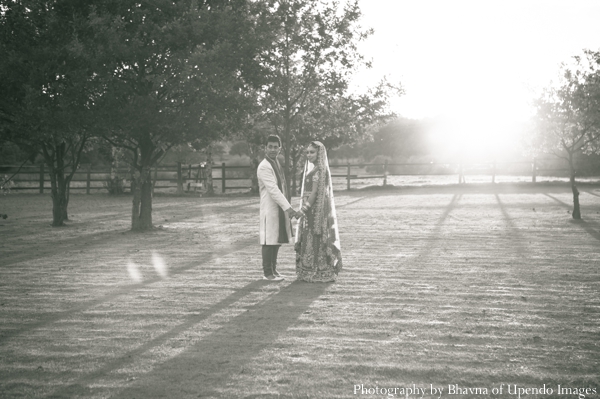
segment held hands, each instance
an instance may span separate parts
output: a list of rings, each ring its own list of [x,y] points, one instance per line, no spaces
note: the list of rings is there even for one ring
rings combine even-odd
[[[285,212],[289,219],[290,218],[294,218],[299,219],[304,216],[306,216],[307,211],[309,210],[311,206],[309,202],[307,202],[297,211],[296,211],[291,207],[287,210]]]
[[[291,207],[285,211],[286,215],[291,219],[291,218],[295,218],[299,219],[302,215],[303,217],[303,213],[296,211]]]
[[[309,203],[305,203],[297,212],[296,210],[296,214],[299,216],[295,216],[299,219],[301,217],[306,216],[306,214],[308,211],[310,207],[310,205]]]

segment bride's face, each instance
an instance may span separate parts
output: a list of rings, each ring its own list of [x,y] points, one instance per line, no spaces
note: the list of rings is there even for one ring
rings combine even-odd
[[[317,149],[311,145],[310,144],[307,148],[306,152],[308,161],[314,164],[316,162],[317,158]]]

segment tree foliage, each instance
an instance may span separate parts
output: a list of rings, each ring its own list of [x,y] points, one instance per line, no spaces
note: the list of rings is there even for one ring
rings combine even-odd
[[[69,185],[78,166],[83,152],[93,135],[95,121],[92,112],[94,98],[98,90],[98,82],[94,77],[95,54],[80,47],[79,40],[90,33],[88,27],[81,22],[89,18],[90,9],[85,3],[73,1],[60,2],[37,0],[21,0],[4,3],[0,15],[0,92],[0,138],[17,144],[21,150],[33,159],[36,154],[42,154],[50,175],[53,204],[53,226],[61,226],[67,218],[67,209],[69,198]]]
[[[260,35],[254,16],[259,12],[260,4],[241,0],[202,1],[184,0],[176,2],[151,0],[141,1],[118,0],[102,2],[95,10],[89,21],[96,33],[91,39],[90,45],[100,49],[106,55],[99,74],[103,83],[103,89],[97,103],[103,111],[103,137],[114,145],[129,149],[134,183],[134,196],[132,212],[132,229],[143,230],[152,228],[150,168],[159,161],[172,146],[189,144],[199,150],[245,122],[248,107],[252,105],[252,99],[247,96],[247,87],[256,83],[260,69],[255,61]]]
[[[375,131],[372,135],[372,140],[361,144],[361,154],[365,160],[370,160],[379,154],[392,160],[397,160],[403,158],[407,159],[411,157],[431,154],[431,149],[428,147],[426,131],[426,125],[423,121],[398,117]]]
[[[384,81],[375,89],[364,95],[352,95],[349,90],[349,82],[356,69],[367,64],[357,49],[358,43],[368,37],[372,32],[359,26],[361,14],[357,1],[343,4],[302,0],[268,0],[269,9],[264,19],[272,36],[270,47],[262,54],[262,61],[267,70],[261,92],[257,94],[260,108],[254,118],[257,122],[268,122],[275,133],[279,134],[283,142],[284,167],[288,176],[294,170],[305,145],[311,140],[319,139],[329,146],[337,146],[349,142],[366,133],[366,127],[382,118],[392,115],[384,110],[391,91],[401,92],[401,89]]]

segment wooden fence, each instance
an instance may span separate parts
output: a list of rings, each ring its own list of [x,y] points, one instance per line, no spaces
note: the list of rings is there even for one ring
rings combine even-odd
[[[188,191],[194,191],[205,188],[207,179],[206,168],[204,164],[186,165],[178,164],[174,165],[159,165],[151,170],[153,189],[176,189],[178,184],[178,176],[181,176],[181,185]],[[108,168],[94,168],[90,165],[81,165],[74,175],[71,184],[70,190],[85,190],[87,195],[93,190],[106,190],[112,171]],[[36,190],[41,194],[50,189],[50,178],[44,164],[37,166],[23,166],[12,180],[11,190]],[[226,181],[250,181],[251,166],[228,166],[224,162],[220,166],[212,165],[212,180],[220,183],[221,191],[236,189],[249,189],[250,185],[227,185]],[[129,183],[130,170],[126,169],[119,169],[112,172],[122,179],[126,188]],[[0,166],[0,169],[7,174],[15,173],[19,166]],[[228,175],[227,171],[241,171],[244,176],[239,177],[240,173],[232,173]]]
[[[551,168],[539,169],[539,160],[535,159],[530,162],[498,162],[471,164],[425,163],[406,163],[360,164],[331,164],[332,177],[346,180],[346,189],[350,190],[352,180],[382,179],[383,185],[387,185],[389,176],[422,176],[433,175],[456,176],[456,183],[466,183],[465,177],[475,172],[479,175],[488,175],[491,183],[496,183],[496,176],[501,172],[520,170],[519,176],[523,176],[526,170],[530,175],[532,183],[536,183],[538,176],[545,175],[549,172],[559,172],[564,175],[569,170],[565,168]],[[152,169],[153,189],[177,189],[178,183],[188,192],[206,189],[207,179],[207,167],[203,164],[188,165],[177,164],[173,165],[161,165]],[[250,190],[253,171],[250,166],[229,166],[222,163],[212,167],[213,187],[224,193],[228,190]],[[94,168],[90,165],[82,165],[72,179],[71,190],[85,190],[86,194],[90,194],[92,190],[106,190],[111,171],[107,168]],[[11,190],[36,190],[41,194],[50,189],[50,180],[43,164],[39,166],[24,166],[14,178]],[[128,184],[129,170],[119,169],[115,173],[124,180],[125,188]],[[15,173],[17,166],[0,166],[0,170],[7,174]],[[232,185],[226,183],[233,181],[237,182]],[[246,184],[240,185],[243,180]]]

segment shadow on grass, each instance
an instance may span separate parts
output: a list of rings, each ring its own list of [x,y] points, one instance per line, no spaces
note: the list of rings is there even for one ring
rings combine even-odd
[[[575,224],[581,227],[589,234],[594,238],[600,242],[600,227],[597,223],[591,222],[587,222],[583,219],[578,220],[574,219],[570,219],[570,223]],[[545,195],[553,200],[559,204],[571,210],[571,205],[568,204],[546,193],[543,195]]]
[[[439,235],[439,229],[440,231],[442,225],[445,221],[454,208],[458,205],[459,202],[462,197],[462,194],[454,194],[450,202],[446,207],[446,208],[440,218],[437,222],[435,226],[435,230],[434,231],[435,235]]]
[[[584,220],[578,220],[572,219],[571,218],[570,223],[575,224],[581,227],[590,235],[597,240],[600,241],[600,227],[597,223],[593,223],[587,222]]]
[[[97,298],[84,302],[79,305],[63,311],[50,314],[47,314],[39,320],[26,324],[21,325],[18,329],[12,330],[7,330],[0,333],[0,343],[4,342],[10,338],[47,325],[68,317],[74,313],[83,312],[89,309],[106,302],[111,302],[120,297],[158,282],[162,281],[163,277],[155,277],[139,283],[130,284],[109,292]],[[193,261],[178,267],[174,267],[169,270],[170,278],[194,268],[201,266],[215,259],[240,250],[256,243],[257,239],[253,237],[231,245],[218,251],[204,255],[202,259]]]
[[[586,193],[587,194],[598,197],[600,197],[600,194],[595,193],[588,190],[581,190],[581,191]]]
[[[35,321],[30,323],[21,324],[18,328],[11,330],[0,331],[0,344],[13,337],[24,333],[47,325],[68,317],[74,313],[85,311],[95,306],[112,301],[122,296],[164,280],[160,277],[155,277],[139,283],[130,284],[111,291],[97,298],[81,303],[78,305],[63,311],[47,314]],[[257,237],[252,237],[228,246],[218,251],[211,252],[203,256],[202,260],[196,260],[170,269],[169,274],[171,278],[192,269],[203,265],[215,259],[241,250],[258,242]],[[123,239],[123,235],[112,232],[103,232],[94,235],[103,238],[93,243],[97,245],[104,243],[116,242]],[[33,259],[43,256],[47,256],[53,253],[65,252],[68,249],[61,245],[53,247],[44,254],[33,257],[27,254],[23,255],[25,259]],[[82,237],[68,240],[69,245],[81,248]],[[199,207],[200,215],[196,214],[192,217],[200,217],[204,216],[203,210]],[[230,211],[230,207],[217,213],[224,213]],[[342,208],[350,204],[343,204],[337,207]],[[141,233],[128,232],[125,234],[139,234]],[[86,246],[87,250],[91,246]],[[215,214],[215,211],[209,214]]]
[[[120,230],[112,230],[82,235],[77,237],[49,242],[44,246],[35,248],[35,250],[24,252],[20,252],[13,254],[3,254],[2,267],[5,268],[22,262],[35,260],[52,256],[74,250],[80,250],[85,247],[86,250],[102,245],[120,241],[128,231]],[[64,229],[69,229],[72,227],[67,225],[59,228]]]
[[[522,244],[526,241],[522,234],[520,233],[518,228],[513,221],[506,209],[506,205],[502,201],[499,195],[495,193],[495,197],[498,204],[504,220],[508,224],[511,234],[513,238],[511,241],[515,244],[518,254],[523,256],[527,255],[528,249]]]
[[[569,208],[571,208],[571,205],[566,203],[551,195],[546,192],[541,193],[554,201],[560,205]]]
[[[88,227],[94,223],[109,220],[118,220],[131,215],[124,212],[118,214],[106,216],[100,216],[84,222],[75,222],[71,224],[67,221],[67,225],[62,228],[80,232],[77,237],[57,240],[46,245],[35,249],[35,251],[21,252],[14,254],[4,254],[2,261],[2,266],[5,267],[28,261],[44,258],[63,253],[68,251],[85,249],[90,250],[102,246],[116,244],[132,235],[139,234],[151,234],[161,232],[160,228],[150,232],[139,233],[128,230],[117,229],[86,234],[82,227]],[[201,218],[207,215],[217,215],[231,212],[237,209],[248,208],[257,204],[251,203],[239,205],[239,204],[226,206],[214,209],[204,209],[208,206],[197,206],[187,211],[187,218],[180,215],[169,220],[169,223],[182,221],[194,218]],[[161,223],[157,221],[156,213],[162,211],[162,208],[154,211],[155,226],[159,226]]]
[[[301,282],[293,282],[261,302],[250,307],[204,338],[187,348],[180,354],[158,365],[150,372],[142,376],[136,383],[111,397],[136,398],[173,397],[186,397],[193,393],[194,398],[213,395],[220,397],[220,390],[237,375],[244,372],[249,363],[265,349],[270,347],[288,328],[295,324],[297,320],[326,289],[331,284],[312,284]],[[168,332],[157,337],[81,378],[75,383],[55,391],[49,398],[59,398],[91,394],[95,391],[92,387],[107,374],[130,367],[134,367],[135,358],[151,352],[169,340],[185,332],[193,329],[196,325],[210,316],[224,310],[244,297],[272,284],[261,280],[249,284],[237,290],[228,297],[197,315],[193,316]]]

